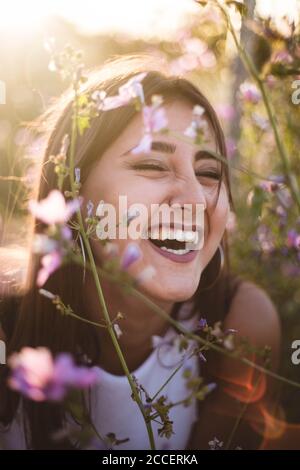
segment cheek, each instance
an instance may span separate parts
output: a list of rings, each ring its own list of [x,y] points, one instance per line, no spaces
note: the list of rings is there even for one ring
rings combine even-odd
[[[209,229],[210,235],[212,236],[215,234],[217,238],[221,239],[225,230],[226,225],[230,211],[230,207],[226,188],[223,182],[222,184],[217,203],[215,207],[211,205],[208,209]]]

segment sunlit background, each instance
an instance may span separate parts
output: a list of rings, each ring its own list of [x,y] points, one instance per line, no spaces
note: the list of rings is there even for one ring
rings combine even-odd
[[[244,117],[238,97],[240,86],[249,77],[238,57],[231,36],[224,34],[224,28],[215,13],[204,12],[194,0],[54,0],[0,0],[0,80],[6,89],[6,104],[0,104],[0,174],[8,179],[0,181],[0,244],[13,248],[26,243],[26,226],[23,222],[26,207],[25,196],[35,180],[35,162],[42,157],[43,139],[30,140],[25,124],[33,120],[46,110],[48,106],[67,86],[60,76],[49,68],[50,56],[44,44],[52,38],[58,51],[68,44],[83,51],[83,60],[87,68],[100,65],[108,58],[117,54],[147,52],[169,60],[172,71],[186,74],[212,101],[224,127],[229,157],[236,165],[241,164],[257,172],[267,175],[280,171],[274,140],[263,105],[258,106]],[[253,186],[259,182],[242,172],[232,172],[233,188],[237,204],[237,228],[232,228],[232,266],[250,279],[263,286],[275,300],[285,328],[285,370],[298,381],[297,372],[288,361],[291,337],[300,337],[299,311],[300,299],[299,277],[300,267],[288,258],[287,246],[283,246],[274,254],[268,230],[264,224],[256,225],[257,216],[250,213],[246,202]],[[285,68],[296,64],[300,71],[300,45],[288,50],[291,23],[299,25],[300,0],[247,0],[252,22],[241,22],[239,14],[232,7],[231,15],[238,35],[249,49],[253,39],[253,23],[257,17],[272,20],[281,39],[271,40],[269,34],[263,42],[257,33],[253,56],[257,66],[263,68],[268,60],[276,70],[269,83],[278,121],[282,127],[295,174],[299,178],[299,137],[300,107],[291,107],[291,81],[300,76],[287,73]],[[299,394],[288,393],[283,400],[288,419],[300,423]],[[21,250],[9,267],[8,274],[21,277],[25,250]],[[282,229],[275,218],[275,231]],[[14,178],[24,178],[23,187]],[[300,235],[300,219],[297,228]],[[0,258],[1,269],[5,265]]]
[[[51,17],[58,17],[74,25],[81,33],[89,35],[102,33],[124,33],[136,37],[148,37],[156,36],[167,38],[175,34],[177,29],[183,25],[188,17],[198,13],[199,8],[193,0],[109,0],[87,0],[83,2],[68,0],[46,0],[42,1],[30,0],[25,1],[19,0],[13,0],[8,2],[2,2],[0,20],[0,30],[11,36],[19,37],[47,29],[47,21]],[[300,0],[257,0],[257,11],[264,16],[272,15],[277,17],[285,15],[297,21],[299,14],[297,6]]]

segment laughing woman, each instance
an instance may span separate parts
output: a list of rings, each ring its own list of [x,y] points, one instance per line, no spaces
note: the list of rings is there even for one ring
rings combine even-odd
[[[131,102],[115,109],[103,110],[92,120],[89,128],[77,140],[75,152],[75,167],[80,169],[81,211],[85,219],[90,200],[96,208],[101,199],[118,210],[119,197],[126,195],[128,205],[141,204],[149,210],[152,204],[180,207],[201,205],[204,209],[204,243],[201,249],[188,252],[177,250],[183,237],[188,236],[186,227],[171,227],[172,235],[163,235],[163,225],[158,228],[157,239],[140,238],[134,242],[140,256],[126,267],[129,275],[140,280],[138,290],[189,331],[198,331],[200,318],[206,318],[209,327],[221,320],[223,330],[234,329],[238,340],[245,337],[256,348],[271,347],[271,368],[277,368],[280,343],[280,328],[277,314],[271,301],[264,291],[249,281],[235,276],[229,272],[226,227],[230,210],[233,206],[223,133],[214,109],[200,91],[186,79],[171,76],[150,57],[131,56],[108,62],[83,85],[86,94],[91,95],[100,90],[106,92],[106,97],[117,96],[120,88],[138,74],[146,104],[151,107],[151,97],[158,95],[162,97],[169,133],[153,134],[151,143],[145,141],[143,115]],[[92,366],[99,376],[99,381],[89,389],[89,415],[98,433],[103,436],[113,432],[121,442],[116,449],[148,449],[149,443],[146,426],[137,404],[131,397],[131,390],[121,362],[107,330],[57,312],[54,304],[38,291],[40,256],[32,249],[24,287],[1,301],[1,336],[6,342],[8,356],[26,346],[48,348],[54,356],[61,352],[71,353],[77,363]],[[152,424],[156,448],[183,449],[209,448],[209,442],[228,441],[228,447],[256,448],[260,446],[262,407],[270,406],[272,391],[270,381],[242,362],[210,350],[206,355],[207,363],[194,354],[185,358],[184,365],[193,374],[218,385],[203,402],[193,398],[187,407],[182,403],[169,409],[169,420],[173,422],[173,432],[169,438],[158,431],[162,424],[156,419]],[[163,316],[157,314],[151,306],[108,279],[101,276],[100,280],[111,321],[122,311],[121,330],[118,340],[129,370],[150,396],[154,395],[177,367],[181,357],[174,336],[179,334]],[[21,396],[7,386],[8,368],[1,365],[0,404],[0,446],[12,449],[50,449],[75,447],[72,439],[53,440],[53,434],[66,426],[66,412],[58,402],[38,402]],[[90,322],[103,323],[104,319],[93,277],[89,270],[71,262],[61,266],[49,276],[43,287],[61,298],[74,312]],[[67,94],[55,105],[49,120],[48,139],[36,195],[38,201],[45,199],[58,186],[52,156],[59,154],[64,136],[70,133],[72,121],[72,97]],[[100,268],[106,260],[113,256],[125,258],[132,240],[118,238],[112,242],[116,255],[95,237],[91,237],[90,242],[96,265]],[[195,109],[202,112],[206,128],[206,143],[198,146],[177,137],[189,128]],[[179,370],[161,391],[173,404],[187,397],[186,379]],[[35,218],[33,225],[33,235],[43,232],[44,226]],[[152,276],[142,276],[148,266],[152,265]],[[104,444],[98,441],[89,447],[104,449]],[[75,229],[73,235],[75,243],[81,246]],[[65,177],[63,191],[71,190]],[[231,433],[238,417],[239,421],[236,433]],[[188,232],[196,231],[193,220]],[[223,160],[215,158],[216,154],[223,155]],[[154,346],[153,339],[159,340],[159,345]]]

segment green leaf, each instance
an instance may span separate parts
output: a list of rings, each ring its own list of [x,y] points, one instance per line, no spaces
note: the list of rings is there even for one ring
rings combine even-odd
[[[79,107],[83,107],[87,105],[88,103],[88,95],[84,94],[82,94],[77,97],[77,104]]]
[[[78,116],[77,119],[77,125],[78,131],[80,135],[81,137],[87,128],[88,129],[90,126],[90,117],[88,116]]]

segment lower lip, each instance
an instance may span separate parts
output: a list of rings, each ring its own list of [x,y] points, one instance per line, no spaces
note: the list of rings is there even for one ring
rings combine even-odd
[[[198,253],[198,250],[192,250],[187,253],[183,255],[178,255],[161,249],[149,241],[148,242],[156,252],[157,252],[164,257],[178,263],[187,263],[193,261],[196,257]]]

